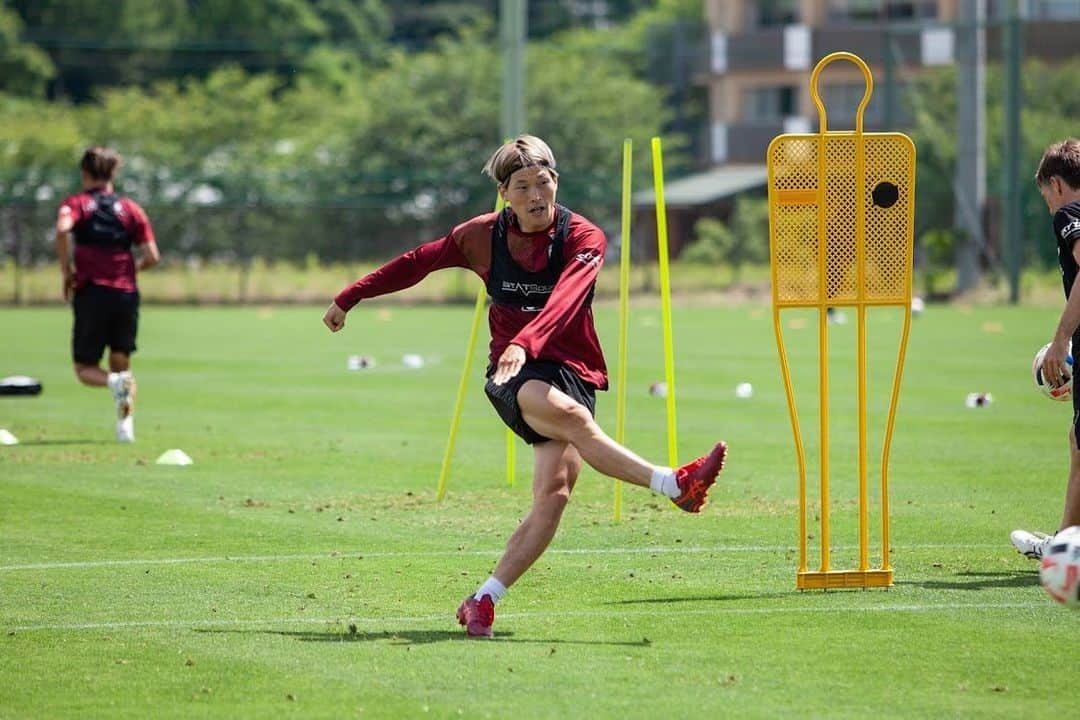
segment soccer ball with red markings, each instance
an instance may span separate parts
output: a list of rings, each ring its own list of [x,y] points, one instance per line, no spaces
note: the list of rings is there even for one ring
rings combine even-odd
[[[1040,580],[1044,589],[1056,602],[1074,608],[1080,609],[1080,526],[1072,526],[1056,534],[1042,558],[1040,569]]]
[[[1072,396],[1072,382],[1068,381],[1056,387],[1050,385],[1043,376],[1042,369],[1045,355],[1050,345],[1046,344],[1035,355],[1032,365],[1032,373],[1035,386],[1038,390],[1051,399],[1061,401],[1070,401]],[[1071,342],[1066,360],[1071,369],[1073,367]]]

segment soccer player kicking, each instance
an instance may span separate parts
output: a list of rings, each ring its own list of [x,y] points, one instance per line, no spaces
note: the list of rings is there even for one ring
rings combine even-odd
[[[1080,389],[1066,362],[1070,341],[1075,352],[1080,352],[1080,288],[1076,285],[1080,264],[1080,194],[1080,140],[1071,138],[1047,147],[1040,162],[1035,180],[1052,216],[1058,257],[1062,273],[1066,303],[1043,363],[1043,376],[1054,385],[1071,382],[1074,414],[1069,433],[1070,465],[1064,511],[1058,531],[1080,524],[1080,452],[1076,439],[1080,432]],[[1053,540],[1053,535],[1016,530],[1011,533],[1011,541],[1019,552],[1033,559],[1041,559]]]
[[[554,536],[583,462],[604,474],[667,496],[685,512],[699,513],[725,461],[727,446],[720,441],[710,452],[677,469],[653,465],[609,437],[595,422],[595,391],[608,389],[606,367],[593,321],[592,297],[607,241],[602,231],[587,219],[555,203],[559,177],[550,147],[538,137],[523,135],[497,149],[483,169],[495,182],[508,207],[503,212],[482,214],[455,226],[447,235],[409,251],[344,289],[329,307],[322,321],[335,333],[343,328],[347,312],[362,300],[408,288],[435,270],[452,267],[469,268],[484,280],[492,302],[489,313],[491,337],[485,392],[505,424],[534,449],[533,506],[512,535],[492,575],[458,607],[457,617],[469,636],[491,637],[495,604],[542,554]]]
[[[64,299],[73,303],[74,317],[72,351],[76,376],[84,385],[110,388],[117,407],[116,436],[120,442],[134,442],[135,380],[130,368],[130,355],[135,351],[139,308],[136,273],[158,264],[160,256],[150,222],[142,208],[132,200],[114,193],[113,180],[121,157],[109,148],[93,147],[85,151],[80,164],[83,191],[64,200],[58,211],[55,240],[62,277]],[[106,344],[110,350],[108,360],[109,372],[99,366]],[[70,248],[74,238],[74,253]]]

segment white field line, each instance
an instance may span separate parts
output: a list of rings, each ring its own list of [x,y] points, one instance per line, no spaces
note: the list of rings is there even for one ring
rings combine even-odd
[[[145,620],[87,623],[27,625],[5,627],[6,632],[114,630],[149,628],[254,627],[290,625],[320,625],[344,628],[346,623],[369,626],[417,625],[427,623],[451,624],[453,616],[447,612],[436,615],[340,619],[323,619],[304,617],[239,620],[212,619],[200,620]],[[989,610],[1039,609],[1052,606],[1048,602],[960,603],[881,605],[858,607],[814,607],[694,608],[665,608],[663,615],[752,615],[815,614],[914,613]],[[585,617],[599,617],[656,616],[656,610],[613,609],[606,609],[552,612],[548,611],[499,613],[499,619],[541,619],[570,616]]]
[[[18,564],[0,566],[0,572],[65,569],[85,569],[102,567],[225,563],[230,562],[277,562],[357,559],[447,557],[500,556],[503,548],[483,550],[389,551],[329,551],[321,553],[261,555],[236,555],[189,557],[109,559],[96,560]],[[737,553],[769,553],[795,551],[794,546],[776,545],[715,545],[717,546],[593,548],[548,549],[545,555],[640,555],[663,554]],[[942,543],[932,544],[892,545],[893,550],[949,549],[953,550],[998,548],[1011,549],[1007,544],[999,543],[967,544]],[[833,552],[855,550],[857,546],[833,546]]]

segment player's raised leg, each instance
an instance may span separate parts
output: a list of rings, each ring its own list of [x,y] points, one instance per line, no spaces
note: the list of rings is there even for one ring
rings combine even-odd
[[[725,464],[727,448],[724,442],[717,443],[710,452],[677,469],[653,465],[609,437],[596,422],[587,409],[559,390],[543,382],[531,380],[522,385],[518,393],[518,402],[525,422],[539,434],[573,444],[588,465],[605,475],[653,490],[666,496],[686,512],[697,513],[706,505],[708,493]]]

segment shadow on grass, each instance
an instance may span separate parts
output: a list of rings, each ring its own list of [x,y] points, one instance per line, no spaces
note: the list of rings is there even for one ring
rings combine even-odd
[[[656,604],[664,604],[694,602],[721,602],[745,600],[759,600],[789,597],[792,593],[760,593],[758,594],[728,594],[706,595],[674,597],[664,597],[644,598],[610,601],[604,604],[611,605]]]
[[[649,647],[652,641],[645,639],[635,641],[563,640],[565,639],[515,638],[513,632],[497,632],[493,638],[485,639],[471,638],[465,635],[464,630],[447,631],[443,630],[412,630],[365,632],[361,631],[335,632],[231,629],[196,629],[195,632],[213,634],[262,634],[290,638],[305,642],[365,642],[386,641],[391,644],[404,645],[419,645],[459,641],[467,642],[474,641],[528,643],[548,645],[603,645],[637,647]]]
[[[957,580],[930,581],[916,582],[897,582],[896,585],[912,585],[927,589],[948,590],[981,590],[995,588],[1006,588],[1034,586],[1039,584],[1039,574],[1037,570],[1022,571],[988,572],[965,571],[956,574]]]
[[[20,441],[18,445],[25,446],[58,446],[81,445],[99,445],[104,444],[103,440],[88,439],[47,439],[25,440]],[[109,444],[116,444],[114,442]]]

